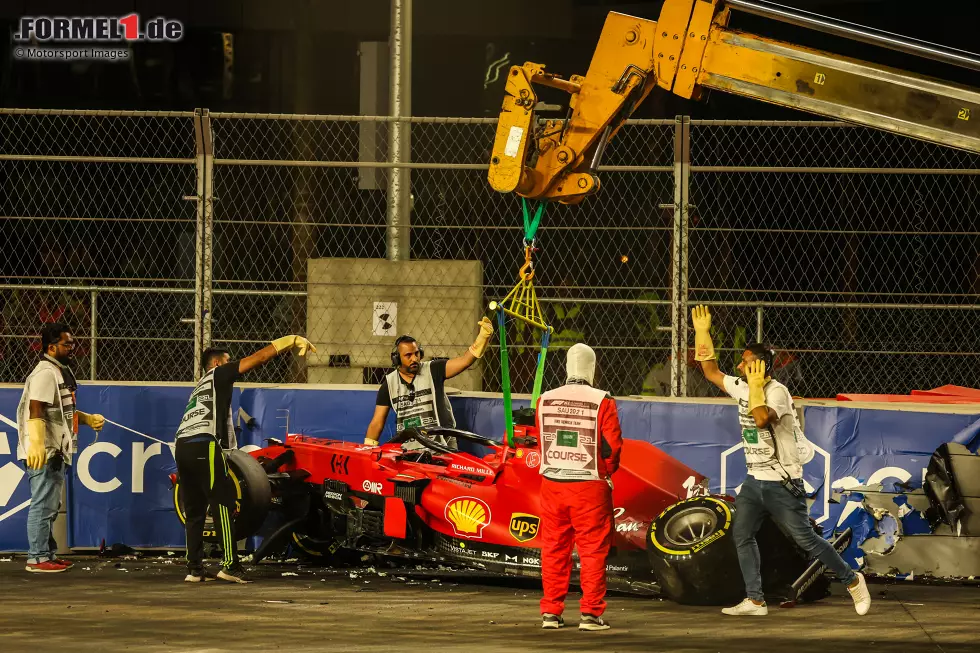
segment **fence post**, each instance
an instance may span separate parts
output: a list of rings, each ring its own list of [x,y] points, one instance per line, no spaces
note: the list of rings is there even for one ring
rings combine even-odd
[[[91,312],[90,317],[90,380],[94,382],[97,378],[97,308],[98,290],[93,290],[90,294],[90,308]]]
[[[201,109],[195,109],[194,125],[195,131],[196,175],[196,191],[193,197],[196,201],[195,250],[195,285],[193,326],[194,350],[192,364],[193,373],[192,377],[195,382],[199,379],[200,371],[199,363],[203,350],[201,339],[201,318],[203,286],[203,279],[202,275],[204,262],[203,244],[205,159],[204,150],[204,141],[201,120]],[[185,317],[181,322],[187,322]],[[192,199],[190,196],[184,199]]]
[[[213,159],[213,145],[210,118],[208,109],[195,109],[196,179],[196,195],[192,197],[197,201],[195,236],[195,285],[193,326],[194,330],[194,357],[192,362],[193,378],[197,382],[201,372],[199,362],[203,352],[211,343],[212,255],[213,233],[212,181]]]
[[[413,0],[391,0],[389,100],[391,116],[396,119],[390,123],[390,137],[388,145],[388,159],[393,164],[407,162],[411,157],[411,123],[402,119],[411,115],[412,23]],[[411,176],[410,169],[394,166],[389,171],[387,190],[387,256],[390,261],[408,260],[410,256]]]
[[[674,217],[671,260],[672,282],[671,293],[672,321],[671,396],[687,396],[687,390],[688,258],[688,205],[690,162],[690,117],[678,115],[675,119],[674,146]]]
[[[756,342],[763,342],[763,330],[764,310],[764,306],[757,306],[756,325]]]
[[[212,338],[213,235],[213,206],[214,202],[213,191],[213,137],[209,109],[203,109],[200,121],[203,140],[203,165],[204,175],[203,198],[203,227],[201,231],[203,260],[201,275],[201,318],[200,325],[201,335],[200,339],[202,351],[210,347]],[[200,368],[200,356],[194,362],[195,370]]]

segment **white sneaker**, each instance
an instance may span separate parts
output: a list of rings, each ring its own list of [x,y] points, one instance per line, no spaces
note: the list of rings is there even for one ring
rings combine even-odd
[[[564,621],[562,616],[549,613],[544,613],[542,616],[542,629],[559,629],[564,627]]]
[[[764,601],[761,605],[759,605],[747,598],[735,606],[722,609],[722,614],[737,616],[764,616],[768,614],[768,608]]]
[[[871,596],[866,584],[865,577],[860,573],[856,573],[858,581],[857,586],[847,588],[852,597],[857,614],[863,616],[869,612],[871,605]]]
[[[583,613],[579,625],[579,630],[588,631],[598,631],[607,630],[611,627],[609,623],[604,621],[602,617]]]

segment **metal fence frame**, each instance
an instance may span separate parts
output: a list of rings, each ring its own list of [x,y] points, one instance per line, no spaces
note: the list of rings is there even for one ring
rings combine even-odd
[[[305,298],[306,290],[298,287],[271,289],[225,287],[213,275],[215,212],[214,178],[216,169],[233,166],[273,166],[289,168],[340,168],[408,171],[403,175],[410,178],[412,170],[487,170],[487,163],[414,162],[402,152],[383,161],[296,159],[245,159],[216,157],[213,120],[253,120],[401,124],[400,138],[411,141],[412,126],[430,124],[493,125],[495,118],[442,118],[220,113],[199,109],[192,112],[59,111],[0,109],[0,117],[16,115],[52,115],[84,118],[165,117],[193,119],[195,158],[0,153],[0,161],[50,161],[109,164],[136,164],[157,163],[194,165],[197,191],[182,198],[195,203],[195,273],[192,286],[181,281],[174,287],[110,285],[4,283],[0,291],[19,289],[44,291],[65,290],[90,294],[91,326],[85,337],[91,342],[90,379],[99,379],[98,343],[107,337],[99,333],[99,302],[105,294],[138,292],[194,295],[194,314],[180,320],[193,326],[194,361],[198,361],[203,350],[215,343],[258,341],[233,338],[213,339],[212,308],[214,296],[267,294]],[[692,232],[710,231],[712,227],[691,226],[691,179],[695,174],[764,173],[797,174],[979,175],[980,168],[930,168],[715,165],[691,165],[691,127],[815,127],[837,129],[854,128],[846,123],[782,121],[709,121],[680,116],[672,120],[629,121],[629,125],[669,126],[673,131],[673,165],[605,165],[598,171],[673,174],[673,203],[658,205],[663,209],[672,209],[669,299],[573,298],[582,304],[645,304],[670,306],[670,325],[658,329],[670,332],[670,391],[673,396],[688,395],[688,317],[693,297],[705,289],[689,288],[690,258],[689,244]],[[977,311],[980,305],[973,296],[973,303],[952,304],[899,302],[817,302],[726,300],[711,301],[711,305],[756,309],[755,339],[764,340],[767,310],[783,308],[886,309]],[[387,238],[389,242],[411,223],[403,218],[405,201],[396,193],[388,193]],[[963,352],[917,352],[929,354],[977,355]],[[543,303],[569,301],[544,295]],[[873,351],[882,355],[903,354],[911,352]],[[426,229],[429,225],[412,225],[407,228]],[[602,194],[586,201],[602,202]],[[200,367],[192,363],[197,378]],[[10,339],[30,336],[5,335]],[[403,256],[401,243],[396,255]]]

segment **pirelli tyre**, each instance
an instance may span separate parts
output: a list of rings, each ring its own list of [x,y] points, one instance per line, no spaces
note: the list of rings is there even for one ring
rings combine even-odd
[[[272,501],[272,490],[267,474],[259,463],[245,452],[236,449],[225,452],[230,474],[233,482],[237,512],[233,519],[236,539],[241,539],[254,535],[262,525],[268,514]],[[182,524],[186,523],[185,512],[180,492],[180,480],[179,475],[173,488],[173,499],[176,512]],[[205,524],[204,535],[205,542],[220,543],[209,514]]]
[[[676,603],[694,605],[720,605],[736,603],[744,597],[744,588],[732,534],[732,528],[735,511],[733,504],[716,497],[694,497],[669,506],[652,522],[648,537],[648,547],[652,568],[665,595]]]

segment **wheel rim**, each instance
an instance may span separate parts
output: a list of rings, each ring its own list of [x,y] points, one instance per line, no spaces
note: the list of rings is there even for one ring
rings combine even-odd
[[[705,507],[693,507],[676,514],[669,519],[663,530],[664,536],[671,545],[683,547],[687,547],[697,543],[714,533],[718,524],[718,517],[713,511]]]

